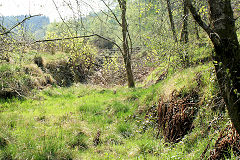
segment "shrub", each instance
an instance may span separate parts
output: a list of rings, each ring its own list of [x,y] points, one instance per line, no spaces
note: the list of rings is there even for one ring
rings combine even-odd
[[[19,96],[23,96],[28,94],[30,90],[29,89],[28,85],[30,81],[30,76],[26,74],[25,73],[24,71],[20,66],[11,64],[4,64],[0,66],[0,76],[1,74],[0,81],[0,97],[3,98],[9,98]]]

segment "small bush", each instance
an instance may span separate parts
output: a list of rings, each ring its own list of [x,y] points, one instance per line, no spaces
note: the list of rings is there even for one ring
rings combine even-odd
[[[27,95],[30,91],[29,87],[28,87],[30,79],[30,76],[25,73],[24,72],[19,66],[11,64],[4,64],[0,66],[0,76],[1,74],[0,81],[0,98],[9,98],[14,97],[23,96]]]

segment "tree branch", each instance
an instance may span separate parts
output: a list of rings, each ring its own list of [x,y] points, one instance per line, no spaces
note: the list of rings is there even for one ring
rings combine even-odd
[[[52,0],[53,3],[57,11],[59,16],[63,23],[67,26],[68,30],[72,36],[72,33],[69,25],[67,24],[62,16],[56,3],[54,0]]]
[[[101,11],[102,13],[108,17],[110,17],[110,18],[115,20],[115,17],[113,17],[108,14],[102,10]]]
[[[187,6],[192,14],[194,19],[195,19],[195,20],[205,31],[205,33],[206,31],[208,35],[212,35],[210,34],[213,33],[209,26],[203,21],[201,17],[197,12],[193,5],[192,6],[191,0],[186,0],[187,4]]]
[[[36,43],[47,42],[51,42],[65,40],[75,39],[82,38],[94,37],[95,36],[108,41],[112,43],[119,49],[121,53],[123,53],[121,48],[117,43],[113,41],[98,34],[90,34],[92,35],[78,36],[72,37],[60,38],[52,39],[40,40],[33,42]]]
[[[113,11],[106,3],[104,0],[101,0],[104,4],[110,11],[114,17],[114,18],[120,26],[122,25],[120,21],[118,19],[116,15]]]
[[[38,16],[42,16],[40,15],[31,15],[28,17],[24,18],[24,19],[13,26],[8,30],[3,33],[0,34],[0,35],[4,35],[8,34],[15,28],[23,23],[27,20],[30,20],[28,19]]]
[[[89,6],[93,12],[97,17],[97,19],[103,23],[104,23],[105,26],[113,30],[114,30],[114,29],[107,25],[105,25],[105,23],[99,16],[95,11],[93,7],[91,5],[84,1],[82,1],[85,5]],[[123,40],[117,35],[113,33],[115,37],[116,36],[121,42]],[[92,34],[96,34],[92,31],[88,33]],[[114,17],[114,19],[115,19],[115,18]]]
[[[6,32],[6,29],[1,23],[0,26],[2,30],[2,31]]]

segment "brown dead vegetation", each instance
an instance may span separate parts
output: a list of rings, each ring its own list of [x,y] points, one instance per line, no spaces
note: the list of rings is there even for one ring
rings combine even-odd
[[[1,74],[0,81],[2,85],[0,87],[0,98],[7,99],[7,98],[18,97],[23,97],[29,95],[32,89],[42,89],[52,85],[56,84],[56,82],[50,74],[45,73],[35,64],[29,64],[17,69],[11,70],[2,71]]]
[[[15,97],[22,97],[26,96],[30,93],[32,89],[43,89],[49,86],[56,85],[67,87],[65,86],[71,86],[75,82],[79,82],[83,83],[86,82],[88,75],[92,72],[91,70],[93,66],[89,66],[93,64],[89,62],[89,65],[84,64],[78,59],[72,60],[71,58],[67,59],[55,60],[46,62],[42,56],[38,56],[33,59],[34,64],[29,64],[22,67],[22,66],[17,69],[2,71],[0,81],[3,85],[0,86],[0,97],[5,99]]]
[[[40,68],[35,64],[29,64],[31,65],[26,65],[24,68],[25,73],[30,76],[30,78],[28,82],[28,87],[31,89],[42,89],[49,85],[52,85],[56,83],[54,79],[53,79],[51,75],[44,73],[41,68]]]
[[[231,157],[231,152],[232,150],[234,154],[238,156],[240,156],[240,137],[238,133],[237,133],[235,129],[232,125],[228,125],[224,130],[220,132],[220,135],[215,144],[215,145],[214,149],[210,152],[210,157],[207,159],[211,160],[228,159],[232,158]]]
[[[44,70],[44,69],[46,65],[46,63],[44,59],[42,58],[44,57],[38,56],[36,57],[34,57],[34,62],[37,66],[43,70]]]
[[[69,86],[74,82],[74,78],[72,74],[70,66],[67,62],[66,60],[56,60],[58,61],[53,61],[49,62],[46,64],[46,68],[48,71],[53,77],[56,80],[57,84],[57,85],[62,86]]]
[[[165,140],[166,141],[175,143],[180,141],[193,127],[193,122],[195,115],[197,111],[197,106],[199,99],[198,93],[194,90],[192,92],[185,96],[180,95],[182,94],[177,94],[177,92],[173,92],[171,100],[166,102],[160,101],[158,107],[158,120],[159,126],[162,130]]]
[[[31,65],[27,65],[23,67],[24,71],[25,71],[25,73],[31,76],[43,76],[44,74],[42,70],[36,65],[34,64],[29,64]]]
[[[102,57],[99,58],[99,64],[95,67],[97,67],[96,72],[93,73],[90,78],[89,81],[94,84],[106,86],[110,85],[126,85],[127,81],[126,75],[126,71],[124,65],[123,59],[120,57],[117,58],[117,64],[109,65],[107,67],[100,63],[106,62],[111,64],[111,63],[115,57],[109,56],[105,56],[104,58]],[[144,60],[140,58],[135,56],[136,57],[132,57],[132,68],[135,82],[143,82],[146,77],[155,69],[151,66],[147,66]],[[139,52],[139,48],[138,50],[134,50],[135,52]]]
[[[86,82],[87,74],[88,74],[83,68],[81,64],[82,63],[77,64],[72,62],[70,58],[69,60],[60,60],[48,62],[46,65],[46,72],[47,72],[52,75],[52,76],[56,81],[58,86],[70,86],[75,82]]]

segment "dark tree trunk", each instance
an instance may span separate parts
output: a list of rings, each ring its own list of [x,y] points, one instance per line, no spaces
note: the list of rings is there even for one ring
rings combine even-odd
[[[183,5],[184,10],[183,21],[183,26],[181,34],[181,38],[180,41],[186,44],[187,42],[188,44],[188,13],[187,2],[188,1],[184,0]]]
[[[198,27],[197,22],[195,22],[195,31],[197,40],[199,40],[200,39]]]
[[[171,26],[172,34],[173,32],[173,37],[176,43],[177,41],[177,37],[174,23],[173,18],[172,11],[171,7],[170,0],[166,0],[167,2],[167,6],[169,18]]]
[[[240,103],[239,99],[237,95],[240,91],[240,50],[235,27],[235,23],[231,6],[230,0],[208,0],[210,9],[210,24],[213,31],[212,36],[210,33],[210,38],[212,39],[214,46],[216,54],[214,57],[215,61],[217,61],[217,65],[215,66],[217,75],[217,78],[220,85],[223,96],[228,108],[229,114],[234,125],[239,134],[240,132]]]
[[[124,62],[126,70],[128,83],[128,87],[130,88],[134,88],[135,86],[132,70],[131,63],[131,57],[129,48],[128,37],[128,27],[126,17],[126,0],[118,0],[121,10],[121,16],[122,24],[121,22],[122,32],[122,38],[123,54]]]
[[[210,15],[210,26],[206,25],[201,18],[197,13],[195,9],[192,5],[190,0],[188,0],[188,6],[195,19],[198,23],[208,34],[214,46],[215,54],[213,58],[216,62],[215,66],[218,83],[219,83],[222,95],[224,99],[232,122],[238,133],[240,133],[240,73],[240,48],[236,33],[235,22],[233,15],[233,11],[231,5],[231,0],[208,0]]]
[[[183,26],[182,28],[180,42],[182,42],[183,44],[187,44],[188,42],[188,16],[189,12],[187,6],[187,1],[185,0],[183,2],[184,15],[183,16]],[[189,57],[188,52],[186,53],[181,55],[181,58],[184,66],[182,67],[189,67],[190,65]]]

